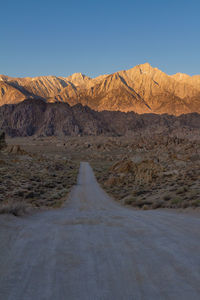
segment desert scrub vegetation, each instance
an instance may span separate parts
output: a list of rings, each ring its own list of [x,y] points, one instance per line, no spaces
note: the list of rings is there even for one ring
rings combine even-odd
[[[141,140],[139,144],[134,145],[129,141],[128,151],[124,155],[120,157],[116,155],[110,154],[111,158],[103,159],[92,165],[97,179],[103,188],[110,195],[115,199],[123,204],[143,209],[172,208],[200,207],[200,146],[199,142],[182,139],[164,138],[160,136],[157,141],[153,139],[151,140]]]
[[[14,153],[6,151],[0,153],[0,213],[10,213],[15,214],[15,211],[23,211],[26,205],[37,208],[56,208],[61,206],[66,200],[68,194],[72,186],[76,184],[79,167],[79,164],[63,157],[64,156],[53,156],[38,154],[32,154],[24,151],[18,147],[19,151]]]

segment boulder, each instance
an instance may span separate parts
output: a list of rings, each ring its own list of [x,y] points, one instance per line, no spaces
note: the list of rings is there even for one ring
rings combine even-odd
[[[11,145],[7,147],[7,152],[12,154],[25,155],[28,153],[22,149],[21,148],[19,145]]]

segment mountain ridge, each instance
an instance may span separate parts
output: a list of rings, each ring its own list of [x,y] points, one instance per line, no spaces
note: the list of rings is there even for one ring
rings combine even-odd
[[[183,73],[179,73],[172,75],[168,75],[157,68],[153,68],[148,62],[134,67],[128,70],[123,70],[107,75],[102,75],[95,78],[91,78],[81,73],[76,73],[66,77],[46,76],[18,78],[14,78],[0,74],[0,85],[5,84],[7,89],[0,89],[0,105],[12,103],[17,103],[27,98],[27,96],[38,99],[42,97],[45,102],[62,102],[67,103],[72,106],[80,103],[89,107],[97,111],[101,111],[105,110],[126,112],[133,111],[140,114],[145,113],[152,113],[161,114],[166,113],[176,115],[180,115],[184,113],[200,112],[200,75],[189,76]]]

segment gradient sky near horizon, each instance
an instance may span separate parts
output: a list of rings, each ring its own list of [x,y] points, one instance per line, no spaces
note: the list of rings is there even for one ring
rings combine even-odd
[[[173,74],[179,72],[187,73],[191,75],[200,74],[200,1],[194,0],[169,0],[165,1],[159,0],[122,1],[114,0],[101,1],[89,0],[82,1],[78,0],[74,1],[60,0],[55,1],[39,0],[14,1],[2,1],[1,6],[0,31],[0,74],[19,77],[47,75],[68,76],[76,72],[80,72],[92,77],[113,72],[124,69],[128,69],[138,64],[149,62],[152,66],[160,69],[168,74]]]

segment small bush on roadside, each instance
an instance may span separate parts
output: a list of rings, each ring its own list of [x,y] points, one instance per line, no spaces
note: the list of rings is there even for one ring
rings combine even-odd
[[[171,203],[177,205],[181,203],[182,202],[182,198],[180,197],[176,197],[172,199]]]
[[[137,200],[136,199],[135,197],[129,197],[127,198],[126,198],[124,202],[126,205],[130,205]]]
[[[16,201],[18,202],[11,201],[9,201],[0,206],[0,214],[11,214],[15,216],[22,216],[28,213],[29,209],[30,209],[30,205],[22,201],[23,202]]]
[[[171,195],[167,194],[163,196],[163,200],[168,201],[171,199]]]

